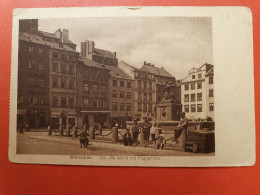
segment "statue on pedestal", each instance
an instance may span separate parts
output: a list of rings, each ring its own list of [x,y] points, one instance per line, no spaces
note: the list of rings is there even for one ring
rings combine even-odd
[[[177,98],[176,100],[176,94],[175,90],[178,85],[177,84],[175,81],[171,81],[167,83],[163,90],[164,94],[162,101],[171,100],[174,102],[176,102]]]

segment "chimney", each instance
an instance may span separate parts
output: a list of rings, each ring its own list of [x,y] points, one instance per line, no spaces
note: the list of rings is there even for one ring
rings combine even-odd
[[[144,61],[144,65],[146,65],[146,61]]]
[[[81,42],[81,55],[82,57],[86,57],[87,44],[86,40],[85,42]]]
[[[89,53],[93,53],[94,51],[95,46],[95,42],[93,41],[87,41],[87,46],[88,50],[87,48],[88,52]]]
[[[116,52],[114,52],[114,56],[116,57]]]
[[[62,34],[62,42],[64,43],[68,43],[69,37],[69,31],[67,29],[63,29]]]
[[[147,65],[150,65],[150,63],[147,63]]]

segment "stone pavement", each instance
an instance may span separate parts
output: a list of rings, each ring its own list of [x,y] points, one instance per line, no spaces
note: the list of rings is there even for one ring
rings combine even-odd
[[[89,148],[94,147],[104,151],[104,155],[106,154],[105,150],[110,150],[117,151],[121,154],[124,154],[124,151],[135,155],[139,155],[156,156],[160,155],[161,156],[202,156],[215,155],[213,154],[194,154],[190,152],[184,152],[178,145],[174,144],[166,144],[166,147],[162,150],[156,150],[154,145],[153,147],[152,143],[148,148],[146,148],[142,146],[135,147],[129,146],[125,146],[121,143],[112,143],[110,139],[103,140],[101,136],[96,136],[96,140],[90,140],[90,143]],[[41,140],[45,141],[52,142],[67,144],[74,146],[78,148],[80,144],[79,143],[79,138],[75,138],[64,136],[52,135],[48,136],[46,132],[25,132],[25,136],[41,141]],[[115,155],[118,153],[114,151]]]

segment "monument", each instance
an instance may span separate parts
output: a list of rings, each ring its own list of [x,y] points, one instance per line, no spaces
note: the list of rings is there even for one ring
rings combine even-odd
[[[156,105],[156,120],[159,121],[179,121],[180,117],[180,114],[182,110],[182,105],[180,102],[180,97],[179,99],[180,92],[180,88],[179,84],[175,81],[170,81],[172,82],[167,83],[163,90],[163,94],[164,93],[162,101],[158,102]]]

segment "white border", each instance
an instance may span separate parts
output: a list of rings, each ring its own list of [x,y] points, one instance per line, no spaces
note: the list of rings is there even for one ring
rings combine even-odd
[[[13,13],[12,52],[10,104],[10,115],[9,158],[10,162],[23,163],[56,164],[81,165],[122,166],[187,167],[228,166],[250,166],[255,164],[255,124],[254,101],[254,80],[253,57],[252,16],[250,9],[243,7],[139,7],[139,9],[129,9],[126,7],[83,7],[81,8],[44,8],[22,9],[15,9]],[[216,151],[215,156],[184,156],[162,157],[158,160],[100,160],[100,156],[95,156],[90,160],[70,160],[69,156],[55,155],[16,155],[16,120],[17,98],[17,78],[18,56],[18,31],[19,19],[67,18],[102,17],[135,17],[137,16],[146,16],[151,17],[162,16],[185,17],[212,17],[213,33],[214,80],[214,88],[216,132]]]

